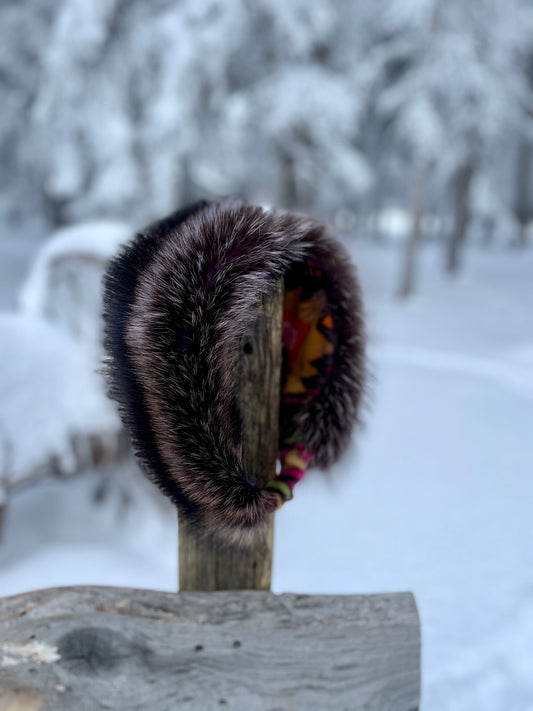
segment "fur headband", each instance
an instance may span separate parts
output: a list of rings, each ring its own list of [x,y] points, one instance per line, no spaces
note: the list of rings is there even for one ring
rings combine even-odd
[[[110,396],[116,399],[143,469],[189,519],[230,540],[242,540],[269,518],[281,499],[290,498],[292,487],[309,464],[327,469],[344,451],[359,414],[365,381],[365,343],[362,302],[354,268],[344,247],[330,235],[326,227],[314,220],[280,211],[269,211],[230,199],[215,204],[199,203],[177,212],[143,231],[112,261],[104,280],[105,343]],[[235,380],[231,364],[239,338],[254,320],[260,295],[266,293],[282,275],[285,286],[283,329],[284,358],[280,420],[281,475],[266,489],[250,483],[243,464],[239,415],[235,411]]]

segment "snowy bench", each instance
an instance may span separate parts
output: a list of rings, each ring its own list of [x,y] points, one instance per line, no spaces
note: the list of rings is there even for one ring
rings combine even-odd
[[[0,416],[0,535],[2,510],[12,489],[30,484],[42,476],[69,476],[89,468],[113,466],[128,453],[129,447],[114,405],[107,399],[101,374],[102,362],[101,346],[102,312],[101,280],[108,261],[131,234],[131,229],[125,224],[113,222],[97,222],[77,225],[57,231],[42,247],[36,257],[19,295],[17,310],[0,312],[0,401],[2,405]]]

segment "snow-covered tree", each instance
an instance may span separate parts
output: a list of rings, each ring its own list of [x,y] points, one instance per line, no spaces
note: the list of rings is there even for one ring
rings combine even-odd
[[[469,217],[471,181],[485,159],[497,149],[507,131],[516,131],[528,121],[526,109],[529,99],[524,77],[516,68],[519,57],[531,40],[527,28],[531,20],[531,11],[519,0],[480,0],[474,5],[456,0],[418,0],[415,4],[397,0],[382,7],[384,19],[379,29],[379,37],[365,63],[365,71],[374,89],[375,111],[381,123],[393,136],[397,151],[404,150],[411,166],[413,227],[407,246],[400,293],[405,296],[413,289],[414,257],[420,236],[420,220],[430,201],[431,191],[451,194],[451,209],[454,216],[452,230],[448,240],[446,263],[449,271],[455,271],[459,263],[459,250],[464,240]]]
[[[85,1],[22,0],[0,4],[0,71],[1,115],[0,212],[20,219],[35,218],[54,227],[78,219],[121,218],[138,226],[192,199],[238,193],[253,200],[326,213],[376,213],[390,207],[409,208],[413,218],[404,276],[405,292],[412,287],[417,242],[423,237],[421,226],[428,212],[454,217],[447,242],[448,266],[455,269],[471,214],[481,204],[471,188],[479,175],[497,199],[490,210],[494,224],[511,220],[513,210],[524,225],[529,218],[527,179],[530,173],[533,12],[527,0],[448,0],[365,0],[267,1],[176,0]]]

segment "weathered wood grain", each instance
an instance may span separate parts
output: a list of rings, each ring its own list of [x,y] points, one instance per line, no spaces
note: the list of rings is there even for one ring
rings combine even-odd
[[[239,401],[243,424],[243,455],[247,470],[252,480],[262,485],[275,477],[279,432],[280,381],[282,360],[282,329],[283,283],[281,279],[270,294],[263,296],[254,326],[242,339],[240,351],[235,366],[239,372]],[[245,548],[223,544],[216,539],[192,528],[181,516],[178,521],[179,567],[179,590],[191,590],[270,589],[272,561],[273,531],[273,518],[263,535],[257,537],[252,546]]]
[[[420,643],[417,610],[411,594],[329,596],[281,595],[258,591],[174,594],[121,588],[78,587],[37,591],[0,600],[0,709],[42,711],[95,711],[102,709],[133,711],[208,711],[226,708],[236,711],[359,711],[414,711],[418,708],[420,684]]]

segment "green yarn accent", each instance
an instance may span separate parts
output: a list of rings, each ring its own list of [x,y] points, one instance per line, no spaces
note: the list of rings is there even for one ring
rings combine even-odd
[[[282,495],[285,500],[290,500],[293,494],[291,489],[288,485],[283,482],[275,480],[271,480],[266,484],[265,488],[271,490],[276,491]]]
[[[302,438],[301,434],[297,432],[291,436],[286,437],[282,440],[281,445],[281,449],[289,448],[290,446],[295,444],[301,442]]]

